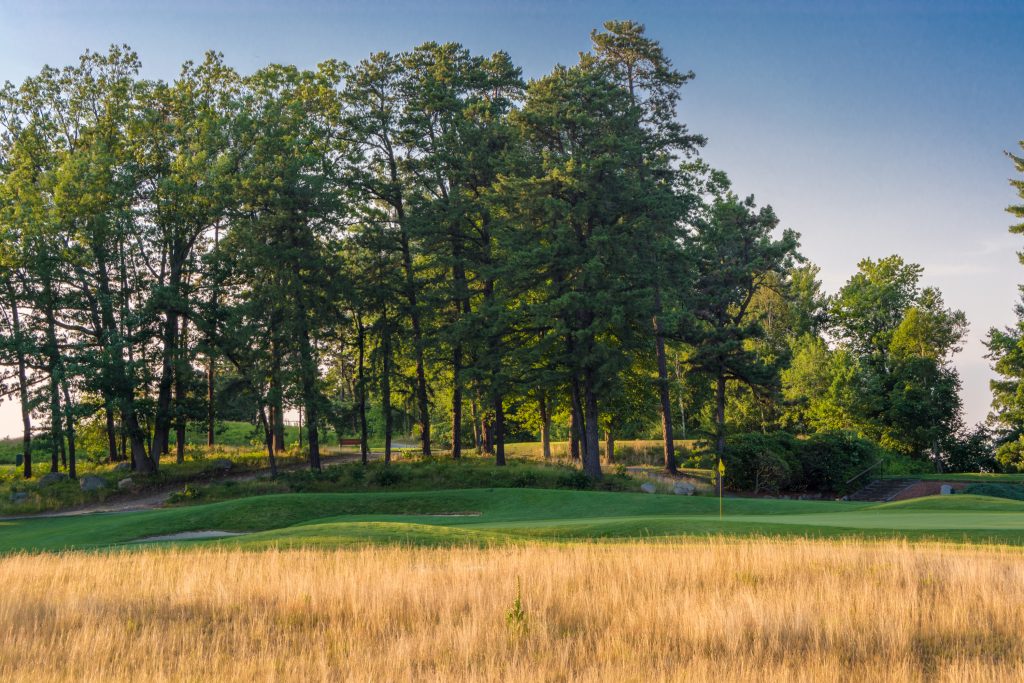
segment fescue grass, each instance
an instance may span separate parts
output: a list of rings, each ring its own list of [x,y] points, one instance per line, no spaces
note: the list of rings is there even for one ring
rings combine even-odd
[[[714,538],[682,542],[422,549],[404,547],[282,551],[158,550],[134,553],[17,555],[0,559],[0,681],[40,683],[55,681],[696,681],[1007,681],[1024,679],[1024,610],[1024,564],[1020,550],[765,539],[742,541]],[[508,621],[519,595],[522,620]]]

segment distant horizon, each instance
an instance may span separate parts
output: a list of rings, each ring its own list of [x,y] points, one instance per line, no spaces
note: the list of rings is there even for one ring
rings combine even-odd
[[[295,2],[284,8],[270,2],[187,2],[169,5],[109,2],[43,2],[30,6],[0,1],[0,81],[19,83],[45,66],[71,65],[85,49],[103,51],[111,44],[127,43],[140,54],[145,78],[173,79],[183,61],[200,59],[208,48],[224,53],[227,64],[247,73],[274,61],[309,67],[329,57],[355,62],[378,50],[402,51],[429,40],[461,42],[478,54],[506,50],[529,78],[541,76],[558,63],[572,63],[589,45],[589,32],[608,18],[630,18],[643,23],[680,70],[694,70],[697,78],[683,89],[682,118],[692,131],[709,138],[702,157],[728,174],[736,192],[774,207],[783,225],[801,233],[801,253],[820,267],[824,289],[831,295],[851,276],[860,260],[896,254],[925,268],[922,284],[940,287],[947,305],[965,311],[971,327],[968,340],[955,362],[960,372],[966,424],[983,421],[989,409],[991,372],[981,341],[989,328],[1011,325],[1024,273],[1016,254],[1024,240],[1007,232],[1013,218],[1004,210],[1017,199],[1008,181],[1015,173],[1006,155],[1024,136],[1024,93],[1017,87],[1024,76],[1024,4],[1005,2],[816,3],[793,0],[767,10],[752,2],[678,3],[669,8],[655,2],[458,2],[427,8],[414,2]],[[0,403],[0,437],[19,435],[21,427],[17,403]]]

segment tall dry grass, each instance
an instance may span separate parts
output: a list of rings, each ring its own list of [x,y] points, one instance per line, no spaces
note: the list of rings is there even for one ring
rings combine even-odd
[[[504,681],[799,680],[803,681],[1024,680],[1024,556],[1013,550],[840,542],[724,540],[670,544],[531,546],[482,550],[374,548],[332,551],[301,550],[254,553],[212,550],[16,556],[0,559],[0,681]],[[528,629],[510,628],[505,619],[519,578]]]

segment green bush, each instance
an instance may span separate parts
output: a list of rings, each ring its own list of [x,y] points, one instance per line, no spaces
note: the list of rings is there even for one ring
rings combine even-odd
[[[754,433],[736,435],[728,439],[724,457],[726,468],[726,476],[725,483],[727,488],[755,492],[775,492],[792,488],[794,469],[794,437],[784,431],[770,434]]]
[[[585,490],[592,488],[593,484],[591,480],[585,473],[580,470],[572,470],[561,475],[556,481],[556,487],[568,489]]]
[[[728,440],[725,456],[727,488],[753,492],[806,491],[842,495],[863,485],[864,481],[846,482],[886,456],[885,452],[869,441],[847,432],[823,432],[799,439],[786,432],[764,433],[750,433],[733,436]]]
[[[798,441],[795,453],[799,461],[801,474],[799,481],[794,481],[795,485],[801,488],[829,494],[843,495],[868,483],[862,479],[847,483],[852,478],[883,459],[883,452],[873,443],[848,432],[824,432],[811,435],[806,439]]]

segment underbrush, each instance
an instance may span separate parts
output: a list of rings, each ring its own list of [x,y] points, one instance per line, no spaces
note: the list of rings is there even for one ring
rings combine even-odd
[[[64,509],[104,501],[124,493],[137,494],[186,482],[209,482],[225,475],[261,470],[267,467],[267,458],[263,453],[226,447],[189,447],[186,451],[186,461],[178,464],[174,455],[162,458],[159,471],[151,475],[142,475],[132,471],[127,463],[97,463],[82,461],[77,466],[77,481],[64,477],[50,484],[45,479],[49,473],[49,461],[33,463],[33,478],[25,480],[21,475],[21,469],[12,466],[0,468],[0,514],[29,513]],[[278,458],[279,466],[286,467],[304,463],[304,457],[296,451]],[[103,486],[94,490],[83,490],[82,483],[86,477],[97,477],[103,481]]]
[[[614,443],[613,463],[632,466],[637,465],[653,465],[660,466],[664,464],[663,445],[662,440],[621,440]],[[507,457],[525,458],[531,460],[543,460],[542,444],[538,442],[518,442],[506,444],[505,450]],[[678,464],[691,457],[693,452],[701,443],[694,440],[676,440],[674,450]],[[569,460],[568,441],[552,441],[550,445],[552,460]],[[605,444],[602,440],[601,445],[602,458],[606,457]]]
[[[490,458],[464,457],[459,460],[431,458],[411,459],[386,464],[378,461],[367,464],[351,463],[330,466],[317,473],[307,470],[284,472],[275,479],[267,477],[244,482],[226,481],[192,487],[172,495],[168,502],[174,504],[203,503],[271,493],[410,491],[483,488],[531,488],[618,491],[635,490],[639,485],[625,474],[611,473],[596,483],[575,467],[558,464],[543,465],[520,459],[511,459],[505,467],[496,467]]]

